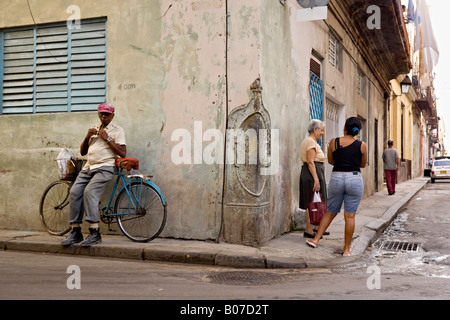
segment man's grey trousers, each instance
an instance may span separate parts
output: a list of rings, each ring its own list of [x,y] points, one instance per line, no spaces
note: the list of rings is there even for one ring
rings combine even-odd
[[[99,218],[98,213],[100,200],[105,190],[107,184],[113,177],[116,172],[117,168],[112,166],[105,166],[91,170],[89,168],[80,172],[70,191],[70,224],[81,224],[84,211],[86,212],[86,221],[90,223],[99,223]]]

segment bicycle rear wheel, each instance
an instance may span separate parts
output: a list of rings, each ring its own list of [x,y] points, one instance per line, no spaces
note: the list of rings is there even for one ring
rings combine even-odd
[[[133,182],[128,188],[130,195],[128,195],[127,191],[124,187],[117,196],[114,207],[114,213],[119,214],[117,218],[119,226],[123,233],[130,239],[137,242],[147,242],[157,237],[161,232],[165,226],[167,214],[166,209],[158,192],[151,186],[142,182]]]
[[[48,186],[41,197],[40,206],[40,218],[46,230],[53,235],[63,235],[70,230],[69,217],[69,198],[70,182],[62,181],[55,181]]]

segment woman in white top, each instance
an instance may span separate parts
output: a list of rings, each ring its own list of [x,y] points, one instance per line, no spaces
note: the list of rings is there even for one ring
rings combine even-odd
[[[327,194],[325,178],[325,169],[324,165],[325,161],[325,156],[320,146],[317,142],[325,134],[324,129],[325,127],[322,121],[315,119],[310,121],[308,128],[308,136],[303,141],[300,147],[300,156],[303,164],[300,177],[300,187],[299,204],[300,208],[306,210],[306,229],[303,236],[309,238],[314,238],[314,232],[313,227],[310,223],[309,214],[307,207],[307,203],[311,202],[314,192],[320,192],[324,202],[327,202]]]

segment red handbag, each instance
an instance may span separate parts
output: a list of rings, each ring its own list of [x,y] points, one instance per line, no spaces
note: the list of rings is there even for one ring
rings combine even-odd
[[[321,195],[319,192],[315,192],[318,193],[320,198],[320,202],[314,202],[314,193],[310,203],[309,201],[307,206],[309,211],[310,224],[315,225],[319,225],[323,217],[327,211],[327,203],[323,202]]]

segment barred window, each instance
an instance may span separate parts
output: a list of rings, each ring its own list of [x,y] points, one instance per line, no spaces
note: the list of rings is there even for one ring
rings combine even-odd
[[[356,90],[358,94],[364,98],[366,98],[366,84],[367,80],[365,74],[359,69],[357,69],[356,84]]]
[[[11,114],[69,112],[97,110],[98,104],[106,101],[106,19],[101,19],[80,20],[80,25],[78,29],[74,26],[70,29],[65,22],[7,29],[0,30],[0,114]]]
[[[343,48],[339,38],[333,34],[334,32],[329,34],[328,51],[328,60],[331,65],[341,72],[343,71],[343,67],[342,56]]]
[[[357,70],[356,86],[356,90],[359,95],[363,94],[362,93],[362,74],[360,70]]]
[[[329,61],[332,66],[335,67],[337,66],[337,40],[331,34],[329,37]]]

